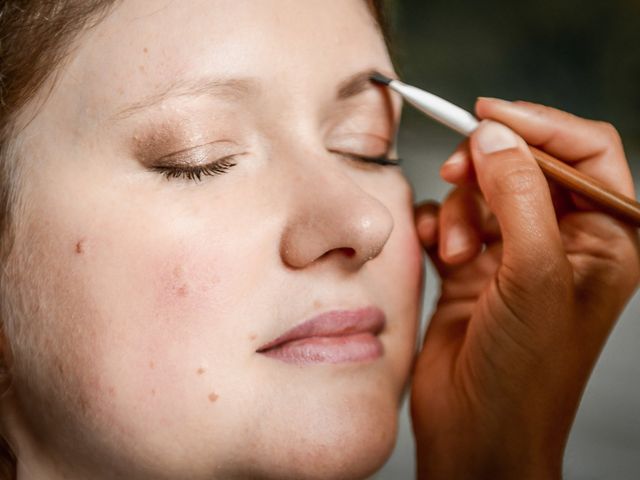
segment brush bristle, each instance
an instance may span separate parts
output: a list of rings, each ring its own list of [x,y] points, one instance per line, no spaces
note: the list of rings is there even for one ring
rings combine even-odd
[[[392,79],[387,77],[383,75],[378,72],[373,72],[370,77],[370,80],[377,83],[385,85],[389,85],[391,83]]]

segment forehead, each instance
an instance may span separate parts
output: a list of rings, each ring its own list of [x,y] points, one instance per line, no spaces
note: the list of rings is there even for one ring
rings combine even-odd
[[[124,0],[98,25],[80,38],[70,63],[60,80],[69,88],[62,88],[81,109],[91,108],[105,113],[116,111],[118,106],[164,89],[178,79],[194,76],[216,76],[221,72],[230,77],[255,77],[269,83],[287,84],[289,88],[325,88],[333,79],[348,76],[358,69],[391,67],[382,38],[364,0],[163,0]]]

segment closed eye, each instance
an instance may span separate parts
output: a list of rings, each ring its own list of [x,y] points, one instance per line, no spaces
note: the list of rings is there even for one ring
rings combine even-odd
[[[392,158],[388,155],[376,156],[368,156],[336,151],[330,152],[342,157],[360,162],[368,163],[373,164],[384,166],[398,166],[402,163],[402,159],[398,158]]]
[[[173,179],[181,179],[192,180],[195,182],[201,181],[202,177],[218,175],[225,173],[237,164],[234,160],[237,155],[230,155],[203,165],[177,164],[155,165],[150,170],[163,174],[168,180]]]

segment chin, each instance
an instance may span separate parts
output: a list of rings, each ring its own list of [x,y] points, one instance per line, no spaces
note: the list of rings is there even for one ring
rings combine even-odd
[[[261,428],[261,434],[251,445],[255,452],[256,457],[246,464],[243,472],[236,478],[316,480],[349,480],[366,479],[382,467],[393,451],[396,441],[398,421],[398,406],[396,401],[378,396],[368,399],[359,398],[357,402],[344,401],[325,406],[310,405],[285,425]],[[271,437],[263,443],[259,437]]]

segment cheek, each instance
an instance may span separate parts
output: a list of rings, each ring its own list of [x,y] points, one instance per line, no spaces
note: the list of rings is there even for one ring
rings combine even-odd
[[[122,268],[110,279],[102,277],[103,288],[93,288],[93,292],[104,293],[95,300],[105,311],[104,317],[110,319],[109,334],[114,350],[133,345],[125,358],[143,371],[145,380],[175,381],[180,377],[209,367],[200,358],[205,341],[208,346],[208,360],[213,360],[224,351],[228,317],[233,315],[230,295],[238,286],[237,277],[233,273],[228,255],[213,253],[195,242],[189,249],[181,241],[164,245],[155,245],[152,251],[141,252],[139,256],[132,248],[127,256],[133,257],[129,260],[120,258]],[[97,273],[105,270],[96,267]]]
[[[175,393],[188,391],[207,402],[215,390],[202,381],[213,373],[212,366],[224,365],[227,351],[232,348],[226,319],[233,317],[231,293],[239,288],[238,275],[234,275],[229,252],[212,246],[213,240],[207,242],[184,238],[164,232],[153,231],[143,235],[129,225],[123,228],[114,226],[75,237],[69,236],[64,246],[65,253],[57,256],[62,264],[73,265],[65,277],[60,278],[61,296],[73,290],[76,300],[68,303],[73,311],[66,317],[73,319],[72,329],[93,331],[92,346],[79,366],[78,376],[83,376],[88,364],[98,379],[86,384],[86,390],[93,393],[98,404],[117,402],[140,404],[155,403],[159,405],[176,401]],[[79,342],[69,350],[85,350]]]
[[[379,257],[372,262],[372,267],[377,261],[380,269],[378,275],[380,290],[377,298],[384,298],[389,310],[389,320],[386,331],[385,351],[390,362],[391,370],[390,377],[395,379],[398,389],[401,390],[408,376],[415,349],[417,330],[420,314],[424,281],[424,254],[414,224],[414,217],[411,191],[396,184],[395,188],[388,188],[384,191],[398,193],[384,200],[394,219],[394,228],[385,247]]]
[[[224,271],[229,271],[223,258],[209,255],[205,258],[200,258],[197,252],[188,253],[182,247],[174,247],[157,258],[150,258],[143,274],[149,280],[145,283],[149,285],[150,290],[153,315],[162,324],[173,329],[177,328],[184,324],[179,320],[193,313],[207,313],[208,318],[215,314],[211,307],[223,302],[225,286],[230,279],[230,275],[223,279]]]
[[[390,291],[397,295],[397,301],[415,303],[417,298],[422,292],[424,277],[424,251],[422,247],[415,227],[414,214],[411,191],[407,188],[403,194],[390,203],[393,209],[394,229],[384,250],[385,260],[389,266],[390,272],[386,280],[386,284]]]

